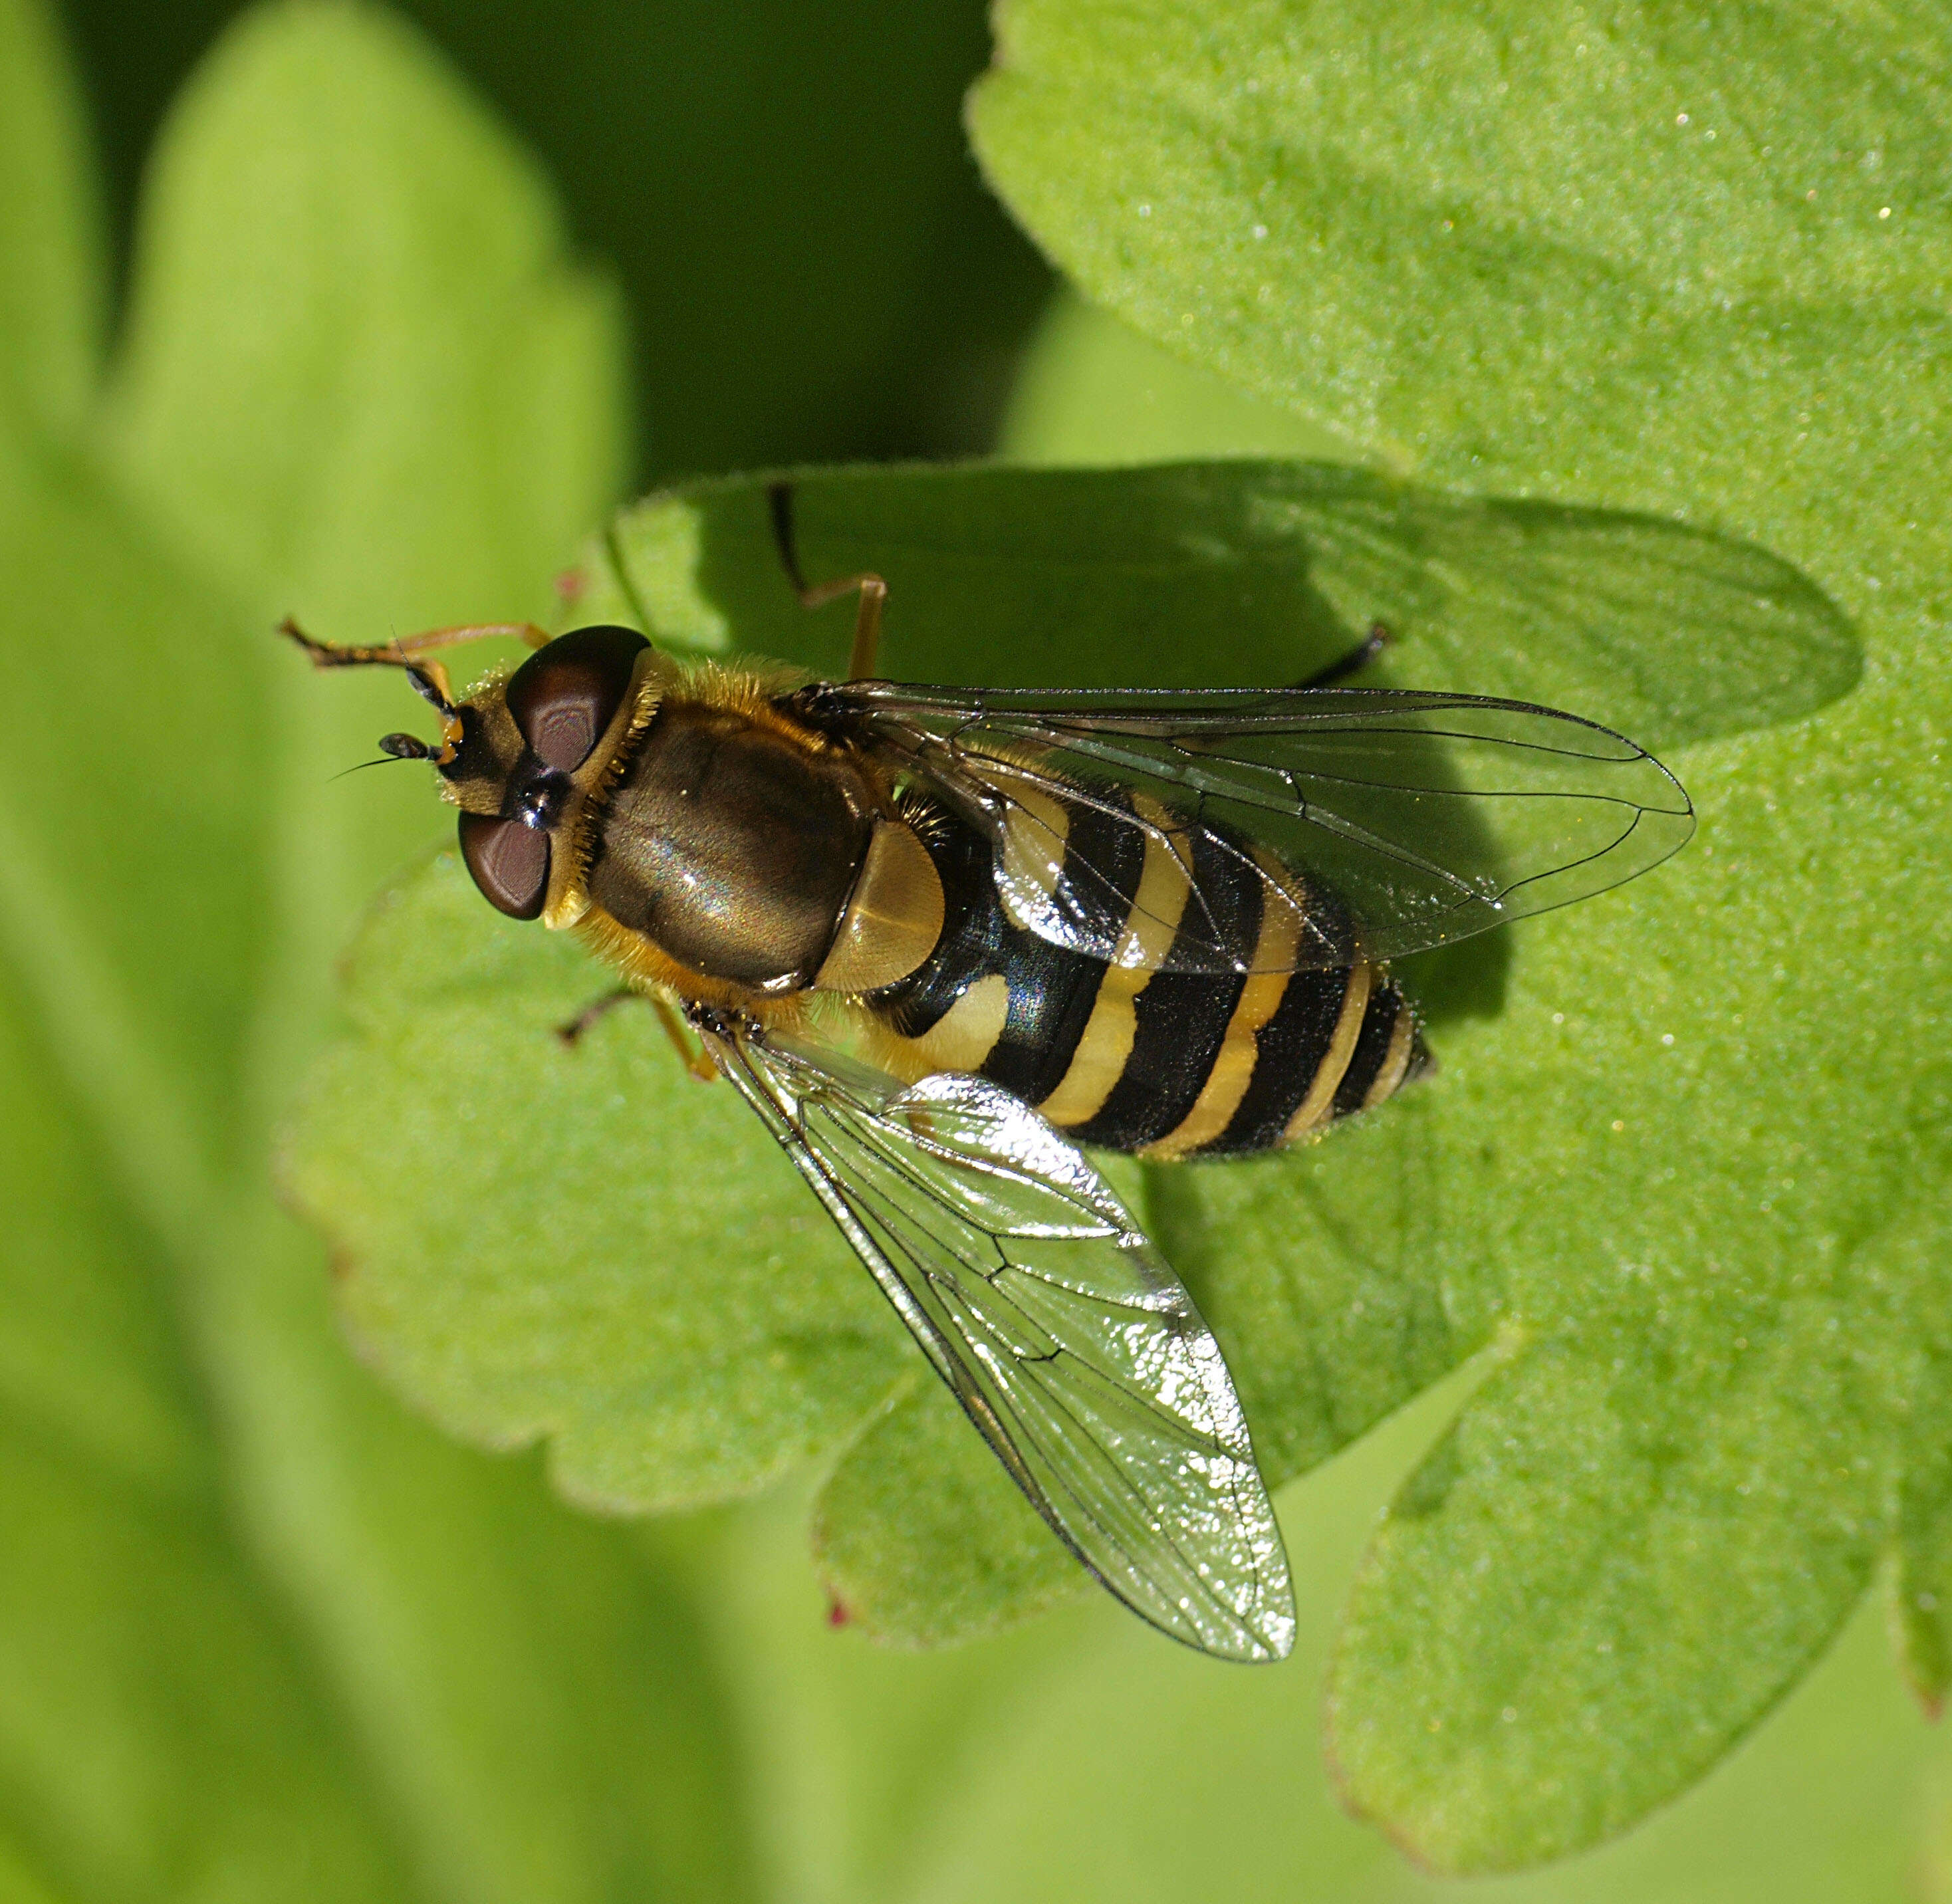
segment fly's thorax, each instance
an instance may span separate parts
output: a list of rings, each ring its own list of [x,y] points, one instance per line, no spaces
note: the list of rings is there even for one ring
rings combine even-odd
[[[926,958],[941,929],[942,895],[930,860],[864,758],[765,703],[678,693],[665,699],[612,780],[593,833],[587,880],[589,905],[603,926],[592,940],[630,974],[711,1001],[776,1000],[815,986],[855,993],[898,979]]]
[[[856,994],[878,992],[909,977],[931,957],[943,936],[946,909],[943,886],[931,855],[907,818],[898,812],[877,817],[859,874],[815,982],[822,989]]]

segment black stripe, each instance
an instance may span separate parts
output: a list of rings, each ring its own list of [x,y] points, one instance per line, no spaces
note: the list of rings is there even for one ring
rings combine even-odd
[[[1335,1093],[1332,1114],[1338,1118],[1359,1111],[1371,1085],[1374,1083],[1387,1058],[1396,1021],[1405,1006],[1402,996],[1393,982],[1378,975],[1374,979],[1364,1018],[1348,1068]]]
[[[1290,977],[1278,1008],[1257,1034],[1255,1066],[1246,1091],[1225,1130],[1197,1153],[1202,1155],[1235,1155],[1268,1149],[1280,1141],[1287,1123],[1302,1102],[1332,1043],[1352,972],[1347,968],[1298,971]]]
[[[1104,969],[1103,963],[1009,926],[1001,966],[1009,986],[1009,1005],[1003,1032],[981,1068],[983,1074],[1033,1105],[1050,1093],[1065,1073],[1092,1011]]]
[[[1246,1091],[1225,1130],[1195,1154],[1209,1155],[1242,1154],[1270,1148],[1281,1141],[1288,1122],[1306,1096],[1334,1040],[1352,969],[1350,966],[1300,970],[1290,976],[1278,1008],[1256,1034],[1256,1059]],[[1353,958],[1354,941],[1353,925],[1340,899],[1316,882],[1308,881],[1304,893],[1310,930],[1303,940],[1320,939]]]
[[[1134,1000],[1136,1024],[1133,1047],[1121,1074],[1097,1113],[1065,1133],[1077,1143],[1135,1150],[1167,1134],[1184,1121],[1206,1083],[1245,986],[1245,975],[1158,971]],[[1172,945],[1181,948],[1194,933],[1210,943],[1216,931],[1221,943],[1253,943],[1259,934],[1263,889],[1261,877],[1249,861],[1200,830],[1190,836],[1193,885],[1205,906],[1190,893]]]

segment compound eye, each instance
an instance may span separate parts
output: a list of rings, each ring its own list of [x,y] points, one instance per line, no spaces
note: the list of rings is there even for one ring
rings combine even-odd
[[[574,772],[584,761],[613,718],[628,690],[636,659],[649,643],[634,630],[615,626],[596,626],[574,631],[555,639],[524,661],[508,680],[505,691],[508,707],[529,747],[546,766],[566,773]]]
[[[474,880],[484,896],[502,912],[517,919],[532,919],[540,914],[547,887],[551,861],[549,834],[511,820],[463,811],[459,818],[459,840],[463,855]]]

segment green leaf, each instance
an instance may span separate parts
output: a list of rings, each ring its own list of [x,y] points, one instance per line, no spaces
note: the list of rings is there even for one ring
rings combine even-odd
[[[1334,464],[1242,460],[1103,471],[966,467],[801,472],[793,481],[796,546],[802,571],[814,578],[875,569],[891,582],[882,667],[906,679],[966,683],[1206,685],[1291,681],[1348,650],[1374,621],[1384,622],[1420,681],[1563,705],[1661,746],[1797,718],[1850,691],[1862,665],[1858,640],[1836,605],[1791,566],[1754,546],[1663,519],[1539,503],[1468,499]],[[591,558],[576,617],[637,620],[666,644],[722,652],[733,646],[833,670],[844,659],[845,612],[809,618],[784,585],[759,477],[695,486],[651,498],[626,513]]]
[[[868,1799],[906,1799],[924,1751],[884,1690],[898,1670],[903,1693],[963,1730],[956,1784],[946,1803],[919,1806],[908,1893],[947,1899],[1053,1896],[1082,1904],[1137,1896],[1203,1896],[1218,1870],[1239,1893],[1438,1901],[1455,1896],[1453,1881],[1416,1871],[1378,1831],[1353,1821],[1337,1804],[1322,1760],[1320,1693],[1350,1574],[1387,1500],[1496,1358],[1482,1355],[1278,1497],[1294,1572],[1300,1633],[1294,1657],[1277,1670],[1228,1672],[1159,1641],[1100,1595],[1006,1636],[917,1659],[809,1632],[820,1609],[799,1568],[776,1622],[793,1636],[755,1634],[747,1667],[770,1702],[781,1701],[784,1668],[818,1655],[818,1684],[847,1729],[788,1711],[774,1724],[808,1739],[766,1810],[812,1821],[795,1837],[824,1846],[870,1806],[835,1768],[884,1768]],[[1475,1881],[1473,1890],[1494,1904],[1603,1904],[1707,1893],[1728,1904],[1930,1894],[1945,1871],[1952,1744],[1909,1700],[1888,1666],[1881,1609],[1867,1600],[1820,1664],[1716,1774],[1609,1844],[1528,1874]],[[1146,410],[1127,402],[1106,364],[1129,366],[1134,389],[1170,393],[1193,376],[1102,315],[1053,327],[1036,377],[1065,376],[1102,392],[1146,448],[1159,447]],[[1294,1227],[1286,1287],[1303,1287],[1320,1261],[1304,1215]],[[1019,408],[1006,448],[1061,461],[1071,446],[1046,433],[1030,438]],[[801,1529],[783,1503],[768,1537],[774,1568],[789,1568]],[[1315,1154],[1326,1182],[1343,1169],[1361,1126]],[[984,1677],[974,1696],[921,1674],[958,1665]],[[1027,1643],[1052,1647],[1033,1676],[1018,1679]],[[1155,1186],[1232,1177],[1217,1171],[1160,1175]],[[1103,414],[1090,419],[1090,443],[1117,445]],[[835,1895],[868,1895],[858,1879],[833,1884]]]
[[[1049,272],[970,165],[957,108],[962,92],[989,56],[987,8],[975,0],[917,9],[888,0],[839,11],[759,0],[731,9],[621,7],[607,0],[413,0],[407,8],[548,167],[579,244],[612,264],[633,317],[630,380],[643,437],[638,467],[662,476],[760,466],[784,459],[963,452],[987,447],[1015,355],[1049,292]],[[131,11],[119,0],[67,0],[63,9],[81,54],[116,220],[136,199],[139,168],[170,92],[237,6],[230,0]]]
[[[1081,1589],[1075,1573],[933,1383],[877,1408],[918,1362],[813,1202],[729,1094],[700,1092],[684,1077],[648,1012],[614,1014],[571,1052],[550,1034],[605,988],[599,970],[533,928],[496,920],[449,854],[395,890],[372,916],[349,970],[353,1030],[321,1074],[292,1145],[289,1179],[339,1247],[344,1299],[369,1356],[446,1424],[496,1446],[550,1436],[555,1471],[576,1496],[641,1509],[746,1491],[813,1450],[848,1444],[815,1511],[821,1574],[852,1621],[885,1637],[929,1643],[986,1630]],[[1093,472],[976,468],[804,471],[793,479],[798,556],[812,577],[877,569],[892,584],[884,664],[895,673],[948,680],[1289,680],[1342,651],[1379,614],[1401,630],[1394,664],[1424,686],[1448,682],[1484,617],[1445,577],[1519,544],[1533,564],[1506,583],[1518,633],[1489,663],[1500,688],[1584,683],[1603,714],[1694,733],[1792,717],[1855,679],[1855,639],[1825,598],[1762,551],[1676,526],[1534,505],[1471,505],[1330,466],[1245,461]],[[1321,1459],[1481,1340],[1484,1316],[1447,1313],[1422,1283],[1421,1207],[1399,1194],[1406,1124],[1378,1121],[1366,1174],[1324,1152],[1322,1199],[1350,1195],[1372,1233],[1378,1196],[1403,1206],[1385,1265],[1351,1252],[1327,1283],[1297,1300],[1283,1249],[1293,1178],[1253,1171],[1153,1174],[1150,1193],[1162,1236],[1234,1349],[1260,1443],[1276,1477]],[[585,560],[577,619],[639,618],[665,642],[715,652],[758,650],[832,671],[849,639],[846,609],[800,610],[773,551],[765,477],[692,485],[628,509]],[[1623,674],[1609,655],[1670,654],[1678,669],[1711,636],[1729,657],[1725,680],[1688,677],[1691,699],[1672,696],[1656,666]],[[1575,618],[1563,577],[1586,558],[1607,594],[1605,620]],[[1497,956],[1452,972],[1456,1005],[1496,1008]]]
[[[1907,1465],[1898,1493],[1894,1562],[1890,1582],[1890,1623],[1904,1677],[1926,1713],[1938,1718],[1952,1682],[1952,1429],[1943,1384],[1932,1364],[1942,1360],[1946,1349],[1944,1321],[1934,1305],[1920,1325],[1913,1324],[1908,1346],[1914,1361],[1925,1365],[1911,1370],[1910,1399],[1928,1417],[1919,1423],[1919,1455]],[[1900,1231],[1891,1239],[1881,1267],[1907,1291],[1932,1290],[1941,1275],[1947,1243],[1942,1221],[1926,1220],[1908,1233]],[[1946,1131],[1947,1075],[1930,1078],[1922,1101],[1914,1107],[1935,1136]]]
[[[219,1447],[152,1233],[113,1189],[113,1174],[10,971],[0,993],[1,1215],[9,1242],[0,1270],[8,1326],[0,1357],[0,1505],[10,1535],[0,1582],[0,1734],[10,1768],[0,1826],[23,1864],[62,1898],[177,1894],[221,1881],[264,1899],[377,1899],[402,1895],[410,1881],[385,1803],[335,1721],[332,1696],[221,1511]],[[295,1838],[308,1847],[303,1870],[290,1857]]]
[[[910,1894],[960,1904],[987,1898],[1060,1898],[1071,1904],[1209,1896],[1216,1871],[1237,1895],[1441,1904],[1459,1895],[1455,1881],[1414,1868],[1382,1835],[1342,1812],[1322,1770],[1320,1695],[1325,1655],[1356,1558],[1385,1499],[1458,1403],[1456,1381],[1425,1399],[1281,1498],[1295,1573],[1302,1634],[1294,1659],[1271,1671],[1227,1671],[1159,1642],[1108,1604],[1011,1636],[1017,1642],[1068,1628],[1078,1639],[1031,1682],[981,1702],[955,1795],[921,1833]],[[1944,1868],[1946,1795],[1952,1759],[1941,1730],[1925,1723],[1891,1674],[1878,1609],[1869,1603],[1760,1734],[1681,1799],[1608,1846],[1524,1874],[1475,1880],[1469,1895],[1493,1904],[1640,1904],[1645,1899],[1712,1896],[1720,1904],[1813,1904],[1821,1899],[1929,1897]],[[937,1659],[1008,1662],[994,1641]]]
[[[1943,438],[1952,396],[1932,283],[1947,267],[1943,21],[1904,9],[1853,27],[1709,8],[1688,16],[1262,4],[1215,21],[1140,0],[1027,0],[1004,15],[998,64],[971,106],[983,161],[1018,215],[1090,295],[1178,353],[1317,418],[1418,476],[1685,514],[1756,538],[1816,579],[1863,627],[1863,687],[1804,725],[1686,749],[1674,760],[1703,814],[1698,843],[1654,880],[1522,934],[1500,1019],[1454,1029],[1420,1127],[1345,1145],[1402,1143],[1404,1186],[1437,1217],[1426,1287],[1472,1341],[1496,1328],[1513,1354],[1383,1530],[1357,1587],[1331,1688],[1334,1751],[1351,1799],[1440,1869],[1485,1871],[1564,1853],[1637,1818],[1711,1764],[1784,1696],[1844,1621],[1907,1501],[1910,1564],[1928,1565],[1947,1383],[1941,1124],[1928,1112],[1947,1055],[1933,999],[1947,960],[1945,567]],[[1929,1637],[1912,1625],[1914,1668],[1930,1690]],[[1365,1215],[1353,1193],[1337,1220],[1359,1237]]]
[[[1255,456],[1350,461],[1350,446],[1320,424],[1253,396],[1212,372],[1169,356],[1126,325],[1112,323],[1072,292],[1057,295],[1020,369],[1012,391],[1002,452],[1012,462],[1062,466],[1128,465],[1209,457]]]
[[[966,1641],[1084,1595],[1090,1589],[1073,1556],[1058,1543],[1021,1493],[1008,1482],[999,1487],[996,1462],[943,1384],[926,1378],[912,1380],[849,1447],[817,1496],[812,1528],[815,1560],[837,1617],[877,1637],[923,1646]]]
[[[609,286],[568,267],[549,190],[418,36],[385,13],[327,5],[312,12],[280,6],[248,16],[214,51],[160,139],[138,245],[141,272],[113,405],[118,467],[152,509],[258,613],[297,611],[333,628],[410,630],[436,614],[504,620],[545,607],[548,579],[621,480],[626,446],[617,404],[621,342]]]
[[[382,897],[349,962],[347,1000],[355,1028],[314,1080],[286,1174],[305,1206],[334,1238],[344,1311],[369,1358],[452,1431],[503,1448],[549,1437],[553,1473],[571,1496],[609,1509],[665,1508],[751,1492],[847,1430],[904,1372],[901,1335],[839,1236],[730,1090],[702,1089],[682,1070],[653,1014],[642,1008],[609,1014],[570,1049],[555,1033],[612,983],[577,945],[492,914],[451,850]]]
[[[8,590],[13,774],[0,811],[7,1337],[0,1358],[0,1487],[7,1503],[0,1840],[22,1883],[73,1899],[193,1895],[470,1899],[748,1894],[732,1746],[693,1609],[665,1564],[552,1500],[533,1464],[490,1462],[406,1418],[349,1358],[330,1315],[322,1252],[276,1208],[266,1169],[271,1125],[318,1036],[332,950],[380,869],[429,835],[418,804],[336,799],[325,778],[369,728],[356,685],[336,713],[270,625],[283,607],[349,615],[368,591],[430,614],[546,602],[549,574],[613,491],[619,349],[604,293],[567,267],[546,199],[424,45],[374,12],[307,5],[253,15],[220,50],[168,133],[121,364],[102,373],[73,277],[89,234],[67,189],[64,86],[37,57],[7,63],[0,83],[0,162],[45,192],[35,241],[0,249],[1,385],[25,365],[49,402],[0,409],[0,571]],[[31,52],[52,45],[47,20],[17,1],[0,8],[0,42]],[[315,265],[324,309],[305,305],[283,274]]]
[[[1952,1521],[1943,1500],[1930,1505],[1908,1499],[1900,1521],[1900,1549],[1892,1586],[1892,1618],[1903,1666],[1909,1684],[1928,1712],[1935,1718],[1941,1715],[1947,1690],[1952,1688],[1952,1609],[1948,1609],[1947,1595],[1952,1591]]]
[[[1263,491],[1283,484],[1285,466],[1189,466],[1146,471],[1030,471],[979,466],[869,467],[796,472],[792,476],[797,557],[811,580],[875,568],[890,583],[881,667],[904,680],[969,683],[1041,680],[1089,686],[1142,678],[1175,684],[1211,680],[1217,665],[1230,683],[1288,679],[1353,641],[1311,580],[1307,548],[1290,527],[1259,519]],[[625,512],[586,564],[590,586],[577,604],[577,618],[638,620],[666,644],[773,656],[834,674],[844,669],[852,618],[839,606],[812,616],[799,608],[783,572],[770,529],[765,476],[691,486],[652,497]],[[1225,589],[1230,637],[1216,655],[1217,589]]]
[[[1478,480],[1574,482],[1588,458],[1663,468],[1676,485],[1706,475],[1731,402],[1752,421],[1797,415],[1817,364],[1848,352],[1880,379],[1936,358],[1929,294],[1949,230],[1935,183],[1947,152],[1935,14],[1898,11],[1839,44],[1816,16],[1785,24],[1718,6],[1675,21],[1628,14],[1588,20],[1514,0],[1491,12],[1452,4],[1407,13],[1359,0],[1320,8],[1262,0],[1216,23],[1168,0],[1028,0],[1001,17],[996,67],[973,95],[971,123],[985,170],[1036,239],[1088,294],[1183,355],[1420,466]],[[1819,467],[1813,441],[1778,438],[1804,480]]]

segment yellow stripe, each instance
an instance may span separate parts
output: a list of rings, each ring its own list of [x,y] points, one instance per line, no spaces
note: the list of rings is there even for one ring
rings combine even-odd
[[[1362,1108],[1367,1109],[1384,1102],[1400,1087],[1409,1063],[1416,1030],[1415,1018],[1407,1000],[1401,1002],[1392,1029],[1390,1043],[1382,1065],[1362,1100]]]
[[[1027,908],[1048,900],[1059,884],[1065,860],[1070,821],[1070,811],[1061,800],[1021,781],[1004,780],[1003,783],[1014,805],[1006,821],[998,896],[1006,914],[1021,930],[1035,931]]]
[[[901,1073],[905,1065],[915,1077],[937,1072],[975,1072],[993,1051],[1004,1029],[1009,1005],[1009,982],[1002,974],[993,974],[970,986],[928,1031],[915,1038],[894,1037],[887,1055],[892,1068]]]
[[[1191,851],[1187,833],[1175,816],[1155,800],[1141,794],[1134,796],[1134,811],[1148,827],[1140,880],[1112,962],[1116,970],[1138,974],[1131,991],[1135,996],[1167,955],[1175,936],[1191,889],[1187,869]]]
[[[1152,977],[1173,943],[1191,888],[1182,859],[1190,851],[1184,831],[1173,826],[1174,816],[1157,802],[1139,795],[1134,808],[1149,826],[1140,880],[1111,964],[1101,980],[1094,1005],[1063,1078],[1037,1107],[1050,1123],[1062,1127],[1084,1123],[1100,1110],[1128,1061],[1137,1031],[1134,1001]]]
[[[1351,971],[1341,1009],[1330,1044],[1306,1094],[1285,1127],[1281,1142],[1289,1145],[1312,1136],[1329,1120],[1334,1095],[1352,1058],[1368,1003],[1373,968],[1365,961],[1358,962]]]
[[[1252,968],[1199,1096],[1178,1126],[1137,1154],[1161,1161],[1178,1161],[1219,1136],[1231,1122],[1252,1078],[1258,1053],[1257,1033],[1275,1014],[1288,986],[1299,943],[1302,914],[1294,908],[1278,902],[1271,894],[1264,905]],[[1281,886],[1285,870],[1262,852],[1255,855],[1270,881]]]
[[[1082,1124],[1096,1115],[1121,1074],[1129,1057],[1136,1033],[1136,1015],[1129,996],[1120,996],[1112,989],[1124,974],[1109,972],[1065,1073],[1056,1087],[1037,1108],[1052,1124],[1062,1127]]]

